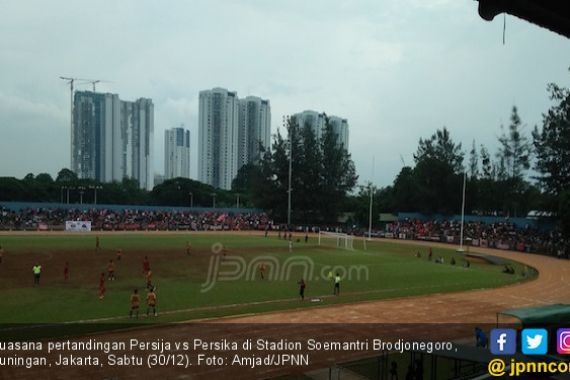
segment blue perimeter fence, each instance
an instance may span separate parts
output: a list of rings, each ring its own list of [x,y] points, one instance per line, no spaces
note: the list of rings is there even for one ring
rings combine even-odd
[[[115,211],[122,211],[126,210],[133,211],[175,212],[192,212],[201,213],[208,212],[242,214],[259,214],[264,212],[260,209],[248,208],[221,208],[193,207],[157,206],[102,204],[79,204],[31,202],[4,202],[0,201],[0,207],[13,211],[18,211],[22,209],[71,209],[83,211],[93,209],[103,209]]]
[[[534,219],[517,217],[515,218],[510,217],[492,216],[465,215],[464,219],[466,223],[473,222],[478,222],[487,224],[502,223],[507,223],[512,224],[519,228],[533,228],[541,230],[552,230],[555,226],[555,221],[549,218],[540,218]],[[420,213],[402,212],[398,214],[398,220],[403,221],[407,219],[414,219],[424,221],[461,221],[461,215],[443,215],[439,214],[429,215],[425,215]]]

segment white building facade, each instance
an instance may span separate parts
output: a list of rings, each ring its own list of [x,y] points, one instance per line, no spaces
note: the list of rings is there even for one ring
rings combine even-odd
[[[330,116],[329,121],[332,127],[333,133],[337,134],[337,142],[340,146],[341,143],[348,152],[349,140],[349,128],[348,124],[347,119],[335,116]]]
[[[223,189],[231,189],[231,184],[238,172],[238,125],[239,105],[237,94],[221,88],[215,88],[211,90],[201,91],[199,95],[199,125],[198,148],[198,175],[199,181]]]
[[[249,96],[244,99],[239,100],[240,107],[239,112],[238,152],[238,163],[239,167],[251,162],[259,162],[261,151],[260,153],[261,146],[266,149],[270,148],[271,118],[271,112],[269,100],[265,100],[254,96]]]
[[[230,190],[232,183],[241,167],[250,162],[259,161],[261,145],[268,150],[270,146],[271,128],[271,112],[269,100],[253,96],[249,96],[243,99],[239,99],[236,93],[223,88],[213,88],[215,89],[201,91],[199,95],[198,175],[199,181],[223,189]]]
[[[120,181],[124,178],[132,178],[137,179],[141,188],[149,190],[153,189],[153,161],[154,107],[151,99],[141,98],[133,102],[120,100],[117,94],[101,93],[86,91],[79,91],[74,94],[74,108],[72,153],[73,171],[81,178],[90,178],[105,182]]]
[[[310,110],[305,110],[305,111],[297,113],[291,116],[296,119],[298,124],[301,129],[308,125],[310,126],[317,140],[321,140],[326,123],[325,114]],[[332,127],[333,133],[335,133],[337,137],[337,144],[342,145],[348,152],[349,136],[349,127],[347,119],[335,116],[327,116]]]
[[[190,178],[190,131],[180,128],[174,128],[165,131],[165,163],[164,179],[166,180],[179,177]]]

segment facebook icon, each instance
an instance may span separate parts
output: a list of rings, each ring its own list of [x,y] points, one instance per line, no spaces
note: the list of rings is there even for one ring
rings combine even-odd
[[[492,354],[499,355],[511,355],[516,353],[516,331],[513,329],[494,329],[491,331],[490,344],[490,350]]]

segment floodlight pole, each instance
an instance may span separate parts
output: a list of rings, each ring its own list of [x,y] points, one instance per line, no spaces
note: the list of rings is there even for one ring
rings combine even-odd
[[[97,204],[97,190],[101,190],[103,187],[99,185],[93,185],[88,187],[90,188],[88,189],[93,189],[94,191],[94,204]]]
[[[463,247],[464,227],[465,205],[466,184],[466,172],[464,172],[463,179],[463,184],[462,205],[461,225],[460,234],[460,246],[459,251],[463,252]]]
[[[374,177],[375,158],[373,155],[372,160],[372,173],[371,180],[369,184],[370,188],[370,192],[369,213],[369,223],[368,240],[371,240],[372,220],[372,216],[373,196],[373,186],[372,181]]]
[[[78,188],[80,196],[80,204],[83,204],[83,195],[85,191],[86,188],[82,186],[79,186]]]
[[[292,148],[293,150],[292,141],[292,130],[290,122],[288,126],[289,134],[289,157],[288,180],[288,201],[287,220],[288,228],[290,228],[291,224],[291,197],[292,187],[291,189],[292,183]]]
[[[370,193],[369,212],[369,223],[368,240],[371,240],[372,220],[372,216],[373,196],[373,188],[372,183],[369,184],[370,188]]]

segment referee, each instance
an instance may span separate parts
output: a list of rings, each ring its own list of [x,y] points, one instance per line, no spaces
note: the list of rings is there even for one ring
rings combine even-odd
[[[33,266],[32,270],[34,277],[34,286],[39,285],[40,283],[41,269],[42,269],[41,265],[37,264],[34,266]]]

